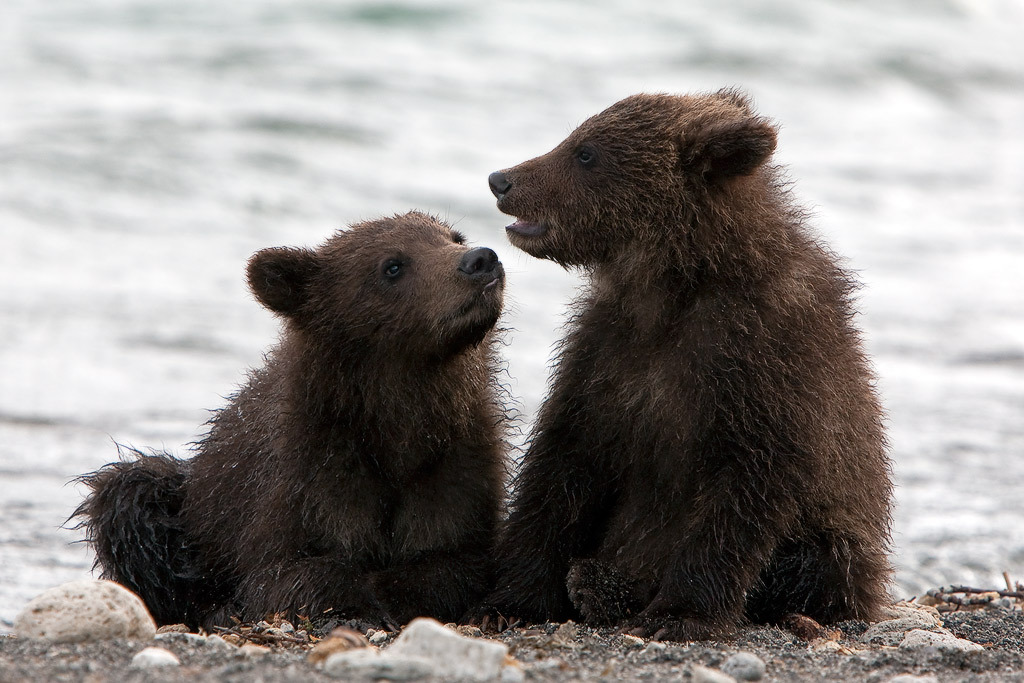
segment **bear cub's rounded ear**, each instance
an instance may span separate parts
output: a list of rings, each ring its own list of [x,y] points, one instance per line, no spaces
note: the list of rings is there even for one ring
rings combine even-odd
[[[776,128],[766,119],[757,116],[732,120],[709,122],[695,130],[684,132],[681,137],[681,158],[685,168],[710,180],[717,180],[750,174],[767,161],[776,146]]]
[[[294,316],[306,301],[308,289],[313,277],[319,268],[319,263],[316,253],[308,249],[280,247],[264,249],[253,255],[248,262],[247,275],[250,288],[260,303],[274,312],[288,316]]]

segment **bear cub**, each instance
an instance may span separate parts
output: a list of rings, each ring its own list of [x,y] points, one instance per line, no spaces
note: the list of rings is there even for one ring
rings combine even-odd
[[[77,511],[104,575],[139,593],[159,623],[226,624],[233,615],[250,622],[274,613],[317,617],[324,612],[389,629],[425,614],[446,622],[457,619],[491,587],[493,544],[504,492],[506,434],[494,328],[502,309],[505,271],[492,249],[467,247],[461,234],[425,214],[413,212],[340,230],[317,249],[273,248],[257,252],[248,263],[248,282],[256,298],[285,322],[281,340],[248,382],[212,419],[191,460],[155,453],[113,463],[83,478],[92,491]]]
[[[777,130],[737,91],[725,90],[710,95],[632,95],[586,121],[550,152],[489,177],[499,210],[518,219],[506,228],[512,244],[534,256],[583,270],[590,284],[577,301],[515,485],[510,515],[499,543],[497,587],[476,613],[479,618],[574,619],[619,626],[639,635],[680,641],[721,636],[745,621],[778,623],[794,612],[824,622],[873,618],[887,597],[891,483],[882,414],[850,304],[855,281],[811,232],[787,192],[786,179],[770,162]]]

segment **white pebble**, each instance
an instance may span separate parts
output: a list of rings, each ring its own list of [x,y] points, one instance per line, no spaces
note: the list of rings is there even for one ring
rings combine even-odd
[[[473,680],[490,680],[499,676],[509,648],[503,643],[484,639],[463,637],[434,620],[427,618],[416,618],[408,625],[387,650],[388,655],[422,658],[430,662],[438,678]]]
[[[208,640],[207,636],[200,635],[195,633],[168,632],[155,635],[154,640],[167,643],[180,643],[199,646],[207,645]]]
[[[629,634],[623,634],[621,637],[624,646],[628,648],[640,648],[644,646],[644,641],[642,638]]]
[[[356,678],[384,679],[402,681],[423,678],[437,673],[429,661],[421,658],[395,655],[368,648],[360,648],[335,653],[328,657],[323,666],[324,671],[333,677],[349,679]]]
[[[134,655],[131,662],[131,666],[135,668],[156,668],[176,666],[180,665],[179,659],[171,652],[165,649],[156,647],[147,647]]]
[[[731,676],[718,670],[702,666],[694,666],[692,669],[692,681],[695,683],[736,683],[735,679]]]
[[[235,650],[236,646],[227,641],[221,636],[217,634],[206,636],[206,645],[213,649],[218,649],[226,651]]]
[[[507,665],[502,668],[500,678],[500,683],[521,683],[526,680],[526,675],[524,671],[520,666],[512,665]]]
[[[968,640],[958,638],[948,633],[938,633],[916,629],[908,632],[903,640],[899,645],[900,649],[909,650],[933,648],[943,651],[980,651],[984,649],[981,645]]]
[[[738,652],[729,657],[722,666],[720,670],[738,680],[745,681],[757,681],[764,677],[766,670],[766,664],[757,656],[748,652]]]
[[[156,626],[142,600],[134,593],[114,582],[101,580],[78,580],[49,589],[30,601],[15,618],[14,631],[20,638],[45,640],[52,642],[77,642],[125,638],[150,641],[155,635]]]
[[[908,613],[907,616],[875,623],[860,637],[860,642],[891,646],[899,645],[908,631],[915,629],[929,629],[937,626],[929,613],[919,612],[921,613]]]

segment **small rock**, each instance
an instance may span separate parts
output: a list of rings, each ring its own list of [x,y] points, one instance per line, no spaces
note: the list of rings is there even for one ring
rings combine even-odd
[[[747,652],[737,652],[728,658],[721,667],[722,672],[727,674],[738,680],[745,681],[757,681],[763,678],[766,672],[766,663],[754,654]]]
[[[133,656],[131,663],[132,668],[155,668],[175,666],[179,666],[181,661],[171,652],[165,649],[156,647],[147,647]]]
[[[520,664],[512,658],[508,657],[505,662],[505,664],[502,668],[500,678],[500,683],[522,683],[526,680],[526,675]]]
[[[481,629],[475,626],[469,625],[461,625],[456,628],[456,632],[464,636],[474,638],[480,638],[484,635]]]
[[[657,655],[663,653],[667,648],[666,644],[659,641],[649,641],[640,654],[649,655],[647,656]]]
[[[290,622],[286,621],[282,621],[279,627],[282,632],[288,634],[295,632],[295,628]]]
[[[941,651],[980,651],[985,649],[980,645],[964,639],[958,638],[948,633],[937,633],[919,629],[908,631],[905,637],[899,645],[900,649],[909,650],[928,648],[935,648]]]
[[[479,680],[489,680],[499,676],[509,648],[504,644],[496,641],[463,637],[445,627],[435,620],[427,618],[416,618],[408,625],[387,650],[387,655],[426,659],[432,666],[434,676],[441,678]]]
[[[931,607],[935,607],[945,604],[944,602],[932,596],[926,594],[916,597],[912,604]]]
[[[193,633],[171,631],[161,633],[157,633],[153,639],[157,641],[169,644],[176,643],[200,646],[208,644],[208,637]]]
[[[844,654],[848,655],[853,653],[853,650],[836,641],[832,640],[819,639],[809,644],[811,650],[817,652],[826,652],[838,654]]]
[[[231,651],[235,650],[237,646],[229,642],[222,636],[215,634],[206,637],[206,644],[208,647],[225,651]]]
[[[178,623],[180,624],[165,625],[158,628],[156,632],[158,635],[166,633],[189,633],[190,629],[187,625]]]
[[[381,630],[375,630],[368,638],[369,642],[374,645],[381,645],[387,641],[388,637],[388,632]]]
[[[254,658],[261,658],[271,653],[271,649],[269,647],[252,643],[248,643],[240,647],[240,652],[247,657]]]
[[[344,627],[334,628],[327,638],[322,640],[308,653],[307,660],[314,664],[324,663],[330,656],[340,652],[357,649],[366,649],[370,643],[361,633]]]
[[[30,601],[15,618],[14,629],[18,637],[56,642],[77,642],[123,638],[149,641],[156,634],[156,626],[139,596],[116,583],[103,580],[78,580],[49,589]]]
[[[579,646],[575,641],[578,631],[578,627],[573,621],[569,620],[559,626],[554,633],[552,637],[555,644],[563,646],[574,647]]]
[[[640,648],[644,646],[644,640],[640,637],[629,634],[623,634],[621,637],[624,646],[628,648]]]
[[[231,633],[225,633],[221,634],[215,634],[223,643],[231,647],[239,647],[248,642],[245,637]]]
[[[399,681],[411,680],[438,675],[431,662],[423,658],[390,654],[381,654],[377,649],[361,648],[331,654],[324,663],[323,669],[329,675],[339,678],[364,678],[394,680]]]
[[[829,637],[833,635],[816,620],[803,614],[798,614],[794,613],[783,618],[781,625],[787,630],[798,638],[805,641],[812,641],[819,638],[823,638],[836,639]]]
[[[939,683],[939,679],[934,675],[929,674],[925,675],[901,674],[889,679],[888,683]]]
[[[937,610],[932,606],[914,602],[898,602],[883,608],[880,610],[885,620],[891,620],[907,618],[915,619],[919,620],[923,623],[938,627],[942,626],[941,618]]]
[[[543,672],[564,671],[568,669],[568,664],[562,659],[555,657],[551,657],[539,660],[530,667],[532,671]]]
[[[860,642],[892,646],[899,645],[908,631],[916,629],[930,629],[938,628],[931,616],[925,613],[874,623],[860,638]]]
[[[692,669],[692,681],[695,683],[736,683],[736,680],[731,676],[718,670],[702,666],[694,666]]]

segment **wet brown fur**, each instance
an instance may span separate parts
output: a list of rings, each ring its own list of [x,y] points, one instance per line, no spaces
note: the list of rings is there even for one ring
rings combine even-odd
[[[180,519],[193,573],[220,589],[205,598],[201,613],[163,614],[163,622],[188,619],[205,625],[226,623],[230,615],[251,621],[275,612],[316,617],[325,610],[379,626],[398,625],[423,614],[447,621],[457,618],[490,587],[493,538],[501,507],[504,475],[504,413],[497,384],[494,325],[501,311],[503,278],[500,262],[483,279],[465,276],[458,268],[468,249],[449,227],[420,213],[360,224],[335,235],[318,249],[267,249],[253,256],[248,269],[249,284],[258,299],[285,320],[281,342],[268,354],[266,363],[211,421],[208,433],[189,462],[180,502]],[[94,544],[120,531],[97,523],[104,486],[93,474],[95,492],[82,508]],[[400,263],[400,276],[388,277],[383,272],[393,260]],[[170,560],[159,557],[129,557],[132,564]],[[124,573],[101,557],[104,574]],[[128,525],[139,505],[124,503]],[[152,594],[162,586],[144,586]]]
[[[539,413],[520,474],[499,553],[499,582],[487,604],[505,616],[618,623],[642,635],[682,640],[724,634],[745,619],[774,623],[796,611],[826,623],[852,618],[871,619],[887,599],[891,482],[881,411],[853,316],[853,279],[805,226],[805,215],[791,202],[779,170],[767,163],[776,144],[775,126],[752,112],[746,97],[728,90],[702,96],[639,95],[627,98],[585,122],[551,152],[502,172],[496,191],[499,209],[521,220],[509,228],[511,243],[535,256],[582,269],[591,276],[559,349],[550,393]]]

